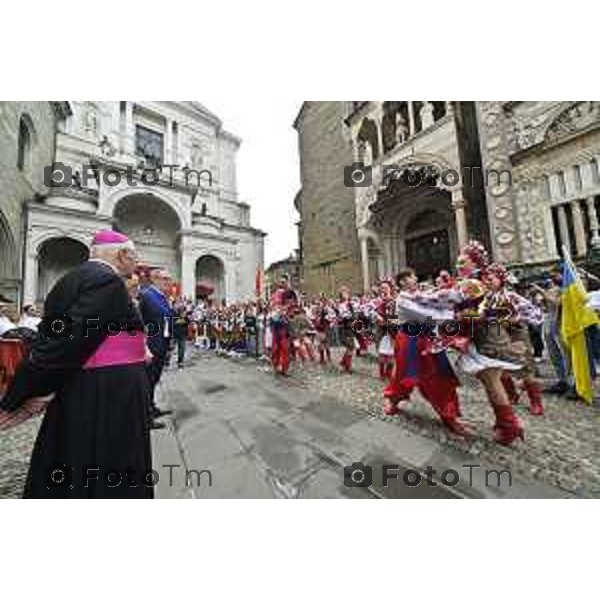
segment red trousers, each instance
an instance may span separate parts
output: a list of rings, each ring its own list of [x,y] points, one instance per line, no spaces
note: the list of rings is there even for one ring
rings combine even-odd
[[[274,327],[272,330],[272,351],[271,356],[274,369],[282,373],[287,373],[290,362],[290,341],[287,328],[281,327]]]
[[[431,341],[428,336],[422,335],[413,338],[400,331],[394,338],[394,357],[395,365],[391,381],[384,391],[384,396],[393,401],[407,400],[415,386],[443,420],[454,420],[460,415],[459,400],[456,392],[459,382],[445,354],[427,352],[431,347]]]

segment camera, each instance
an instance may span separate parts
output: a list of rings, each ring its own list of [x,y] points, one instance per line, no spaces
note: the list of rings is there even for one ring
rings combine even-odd
[[[347,487],[370,487],[372,484],[372,479],[373,471],[372,467],[364,465],[362,462],[356,462],[351,465],[344,467],[344,485]]]
[[[68,466],[63,463],[55,463],[45,468],[44,473],[44,483],[47,488],[62,488],[73,487],[72,483],[73,477],[73,468]]]
[[[356,162],[351,165],[344,167],[344,182],[345,186],[350,188],[355,187],[369,187],[372,183],[372,168],[369,166],[365,166],[363,162]]]
[[[47,187],[71,187],[73,176],[71,167],[60,162],[57,162],[44,168],[44,185]]]
[[[71,338],[73,326],[74,321],[72,317],[64,314],[48,314],[42,319],[38,327],[39,334],[44,339]]]

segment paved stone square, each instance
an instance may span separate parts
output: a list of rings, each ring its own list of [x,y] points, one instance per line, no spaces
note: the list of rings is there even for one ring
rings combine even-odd
[[[267,365],[250,358],[230,359],[199,351],[182,371],[168,369],[159,388],[159,403],[175,412],[165,420],[167,428],[152,432],[154,467],[158,474],[157,498],[546,498],[599,496],[598,436],[600,413],[597,408],[548,397],[546,415],[541,418],[530,417],[524,407],[517,409],[526,422],[526,441],[508,449],[492,443],[490,437],[492,415],[482,394],[474,385],[464,385],[461,394],[463,411],[475,434],[471,441],[462,441],[445,432],[426,404],[417,397],[397,418],[384,417],[381,411],[381,384],[375,376],[376,366],[368,359],[356,359],[354,375],[341,375],[336,366],[294,366],[290,378],[275,377]],[[38,419],[0,435],[0,497],[19,497],[33,440],[39,423]],[[373,468],[373,486],[366,488],[344,486],[344,467],[358,461]],[[422,472],[429,467],[435,469],[435,488],[424,481],[414,488],[401,482],[404,468]],[[383,487],[381,480],[382,464],[399,465],[400,478]],[[493,475],[485,486],[485,470],[511,469],[512,487],[504,475],[499,488]],[[453,468],[461,477],[457,486],[443,486],[439,479],[442,472]],[[480,465],[469,471],[464,465]]]

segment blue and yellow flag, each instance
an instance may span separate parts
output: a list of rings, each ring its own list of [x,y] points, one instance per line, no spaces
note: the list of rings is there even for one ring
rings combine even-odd
[[[562,308],[561,335],[569,355],[577,393],[589,403],[593,401],[593,393],[591,367],[586,338],[585,329],[598,323],[599,319],[595,312],[587,306],[587,294],[575,267],[568,257],[564,260],[562,279],[561,302]]]

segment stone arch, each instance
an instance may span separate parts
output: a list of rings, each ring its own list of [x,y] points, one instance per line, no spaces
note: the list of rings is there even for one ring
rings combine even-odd
[[[154,195],[144,192],[130,193],[121,197],[114,205],[112,213],[114,225],[116,229],[126,234],[135,244],[142,263],[167,269],[173,278],[178,279],[180,274],[180,234],[182,227],[181,217],[173,205]]]
[[[13,301],[17,301],[18,283],[17,285],[18,273],[18,253],[14,237],[8,224],[1,210],[0,211],[0,256],[2,256],[2,260],[0,260],[0,295],[4,296]]]
[[[191,228],[191,211],[185,209],[179,201],[171,195],[164,192],[156,187],[139,185],[135,188],[128,188],[116,190],[101,200],[101,204],[100,213],[109,216],[114,216],[115,209],[119,203],[129,197],[143,195],[157,201],[160,201],[169,206],[173,212],[177,215],[181,229],[187,229]]]
[[[225,261],[220,257],[212,253],[207,253],[197,257],[195,268],[196,294],[199,297],[212,297],[218,304],[225,300],[227,296],[226,283]],[[211,287],[213,292],[208,292]]]
[[[433,237],[436,230],[447,230],[448,255],[445,260],[446,264],[445,268],[451,266],[457,255],[458,249],[458,243],[454,215],[451,204],[451,196],[447,193],[448,198],[446,202],[438,197],[427,199],[423,199],[406,210],[399,212],[398,217],[391,230],[391,238],[393,246],[391,250],[394,267],[398,269],[408,266],[415,267],[410,262],[411,258],[410,245],[418,244],[420,236],[424,248],[434,240],[427,240],[427,236]],[[436,216],[427,222],[427,214]]]
[[[432,166],[433,167],[441,172],[452,169],[459,170],[455,167],[443,157],[432,153],[421,152],[413,155],[409,155],[396,161],[397,165],[401,169],[405,167],[412,167],[416,168]]]
[[[377,125],[374,120],[367,117],[365,117],[362,122],[356,137],[357,145],[360,149],[361,144],[365,143],[369,145],[372,153],[372,159],[373,161],[377,160],[381,153],[381,149],[379,147],[379,138]],[[365,159],[365,156],[359,156],[359,160],[368,163],[369,161]]]
[[[82,240],[69,236],[53,236],[45,239],[38,243],[36,250],[38,260],[38,264],[36,301],[40,302],[44,300],[48,293],[59,279],[70,270],[89,258],[89,248]]]
[[[31,166],[31,156],[33,149],[37,143],[37,136],[33,121],[28,113],[22,113],[19,120],[17,150],[17,168],[21,171],[28,171]]]
[[[450,270],[456,253],[457,242],[455,236],[452,210],[442,206],[432,204],[421,207],[405,217],[401,225],[404,255],[406,264],[414,268],[420,278],[434,276],[442,269]]]

